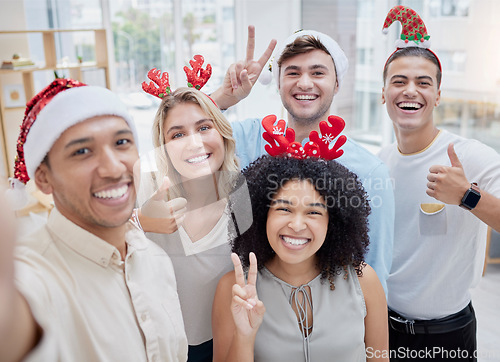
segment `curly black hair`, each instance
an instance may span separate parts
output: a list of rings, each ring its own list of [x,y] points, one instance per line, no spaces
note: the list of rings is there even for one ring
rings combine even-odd
[[[254,252],[257,258],[259,270],[276,255],[268,242],[266,231],[267,214],[272,200],[281,187],[291,180],[308,180],[324,199],[327,205],[329,217],[328,226],[325,242],[317,252],[318,266],[321,271],[321,280],[327,279],[333,284],[334,277],[344,271],[348,265],[352,265],[358,275],[362,275],[362,268],[364,264],[364,257],[369,243],[368,230],[368,216],[370,212],[370,208],[366,193],[358,176],[336,161],[326,161],[318,158],[300,159],[289,157],[272,157],[265,154],[244,169],[239,184],[246,181],[248,188],[252,209],[253,222],[249,229],[239,235],[233,224],[231,228],[232,237],[232,251],[239,255],[245,268],[249,267],[249,253]]]

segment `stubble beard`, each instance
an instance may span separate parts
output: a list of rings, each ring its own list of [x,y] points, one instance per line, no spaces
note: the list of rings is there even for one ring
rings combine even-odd
[[[289,122],[290,126],[296,125],[300,125],[302,127],[309,127],[311,131],[317,129],[320,121],[326,120],[330,112],[331,107],[333,103],[333,95],[331,100],[325,104],[320,106],[320,108],[315,112],[309,115],[300,115],[296,114],[290,104],[284,100],[282,96],[282,103],[284,107],[287,111],[289,116]]]
[[[130,214],[122,220],[112,221],[106,218],[100,218],[95,216],[84,207],[78,203],[78,201],[69,199],[66,195],[61,195],[60,193],[59,198],[64,206],[64,209],[68,210],[73,215],[78,215],[79,220],[84,222],[86,225],[90,225],[94,227],[103,228],[117,228],[123,226],[130,218],[132,214],[133,209],[133,205],[130,206]],[[75,220],[70,220],[78,224]]]
[[[290,118],[289,121],[293,124],[299,125],[302,127],[307,127],[311,128],[311,131],[317,128],[320,121],[326,120],[330,110],[330,106],[324,107],[316,112],[308,116],[304,116],[298,115],[294,113],[292,107],[291,107],[284,103],[284,106],[288,113]]]

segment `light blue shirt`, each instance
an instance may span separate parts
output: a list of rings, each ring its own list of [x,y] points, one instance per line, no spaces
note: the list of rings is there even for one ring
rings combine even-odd
[[[393,187],[387,167],[379,158],[354,141],[349,138],[342,147],[344,154],[335,160],[357,174],[369,196],[371,211],[369,218],[369,233],[370,243],[366,257],[366,261],[376,272],[387,295],[386,280],[391,269],[394,231],[394,222],[395,212]],[[243,169],[266,152],[264,147],[267,143],[262,136],[264,130],[260,119],[254,118],[238,122],[233,122],[232,124],[237,154],[240,160],[240,167]],[[309,140],[304,139],[302,145]]]

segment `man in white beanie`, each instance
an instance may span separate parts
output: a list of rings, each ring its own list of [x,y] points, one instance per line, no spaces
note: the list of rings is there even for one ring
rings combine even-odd
[[[133,169],[138,160],[137,137],[133,122],[125,107],[112,92],[104,88],[90,86],[68,79],[57,79],[31,100],[28,104],[19,139],[14,182],[19,190],[31,177],[42,192],[53,195],[55,207],[51,212],[46,224],[14,247],[10,229],[0,244],[2,263],[0,267],[0,361],[32,360],[40,361],[185,361],[187,357],[187,344],[171,261],[164,251],[149,240],[129,222],[136,199]]]
[[[288,37],[275,52],[272,70],[283,104],[288,114],[287,125],[295,130],[295,140],[305,144],[311,131],[320,131],[319,125],[321,121],[327,121],[335,94],[338,92],[348,68],[348,61],[344,53],[336,41],[326,34],[311,30],[301,30]],[[369,196],[372,211],[369,219],[370,235],[370,245],[366,258],[367,263],[374,268],[385,290],[387,278],[391,267],[394,226],[394,197],[388,170],[381,160],[349,138],[343,147],[344,153],[337,161],[356,173],[362,182]],[[247,47],[247,59],[231,65],[222,86],[211,95],[221,109],[229,108],[248,95],[271,55],[275,42],[271,42],[259,60],[254,61],[255,29],[250,25]],[[264,131],[260,119],[248,119],[241,122],[233,122],[233,135],[236,141],[237,151],[242,169],[263,154],[267,143],[261,136]]]

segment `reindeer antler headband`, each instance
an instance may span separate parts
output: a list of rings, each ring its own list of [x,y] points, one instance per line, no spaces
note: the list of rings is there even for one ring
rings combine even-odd
[[[328,122],[322,120],[319,125],[321,133],[321,139],[317,131],[312,131],[309,135],[309,141],[303,147],[300,142],[295,141],[295,131],[291,128],[286,128],[285,120],[279,120],[275,126],[277,118],[275,115],[268,115],[262,120],[262,124],[265,130],[263,137],[270,145],[265,145],[265,149],[268,154],[272,156],[276,156],[285,155],[299,159],[303,159],[311,157],[322,158],[328,160],[332,160],[341,156],[344,152],[339,148],[343,146],[347,139],[345,135],[341,135],[330,149],[330,145],[339,135],[345,127],[345,121],[341,118],[337,116],[328,116]]]
[[[206,64],[206,69],[203,69],[204,58],[200,55],[195,55],[193,60],[190,60],[189,63],[193,69],[190,69],[186,66],[183,68],[186,74],[188,83],[188,87],[192,87],[199,90],[207,83],[212,73],[212,68],[210,64]],[[147,75],[152,82],[143,82],[142,87],[144,91],[161,99],[172,92],[169,83],[169,76],[168,72],[162,73],[160,69],[152,68]]]

